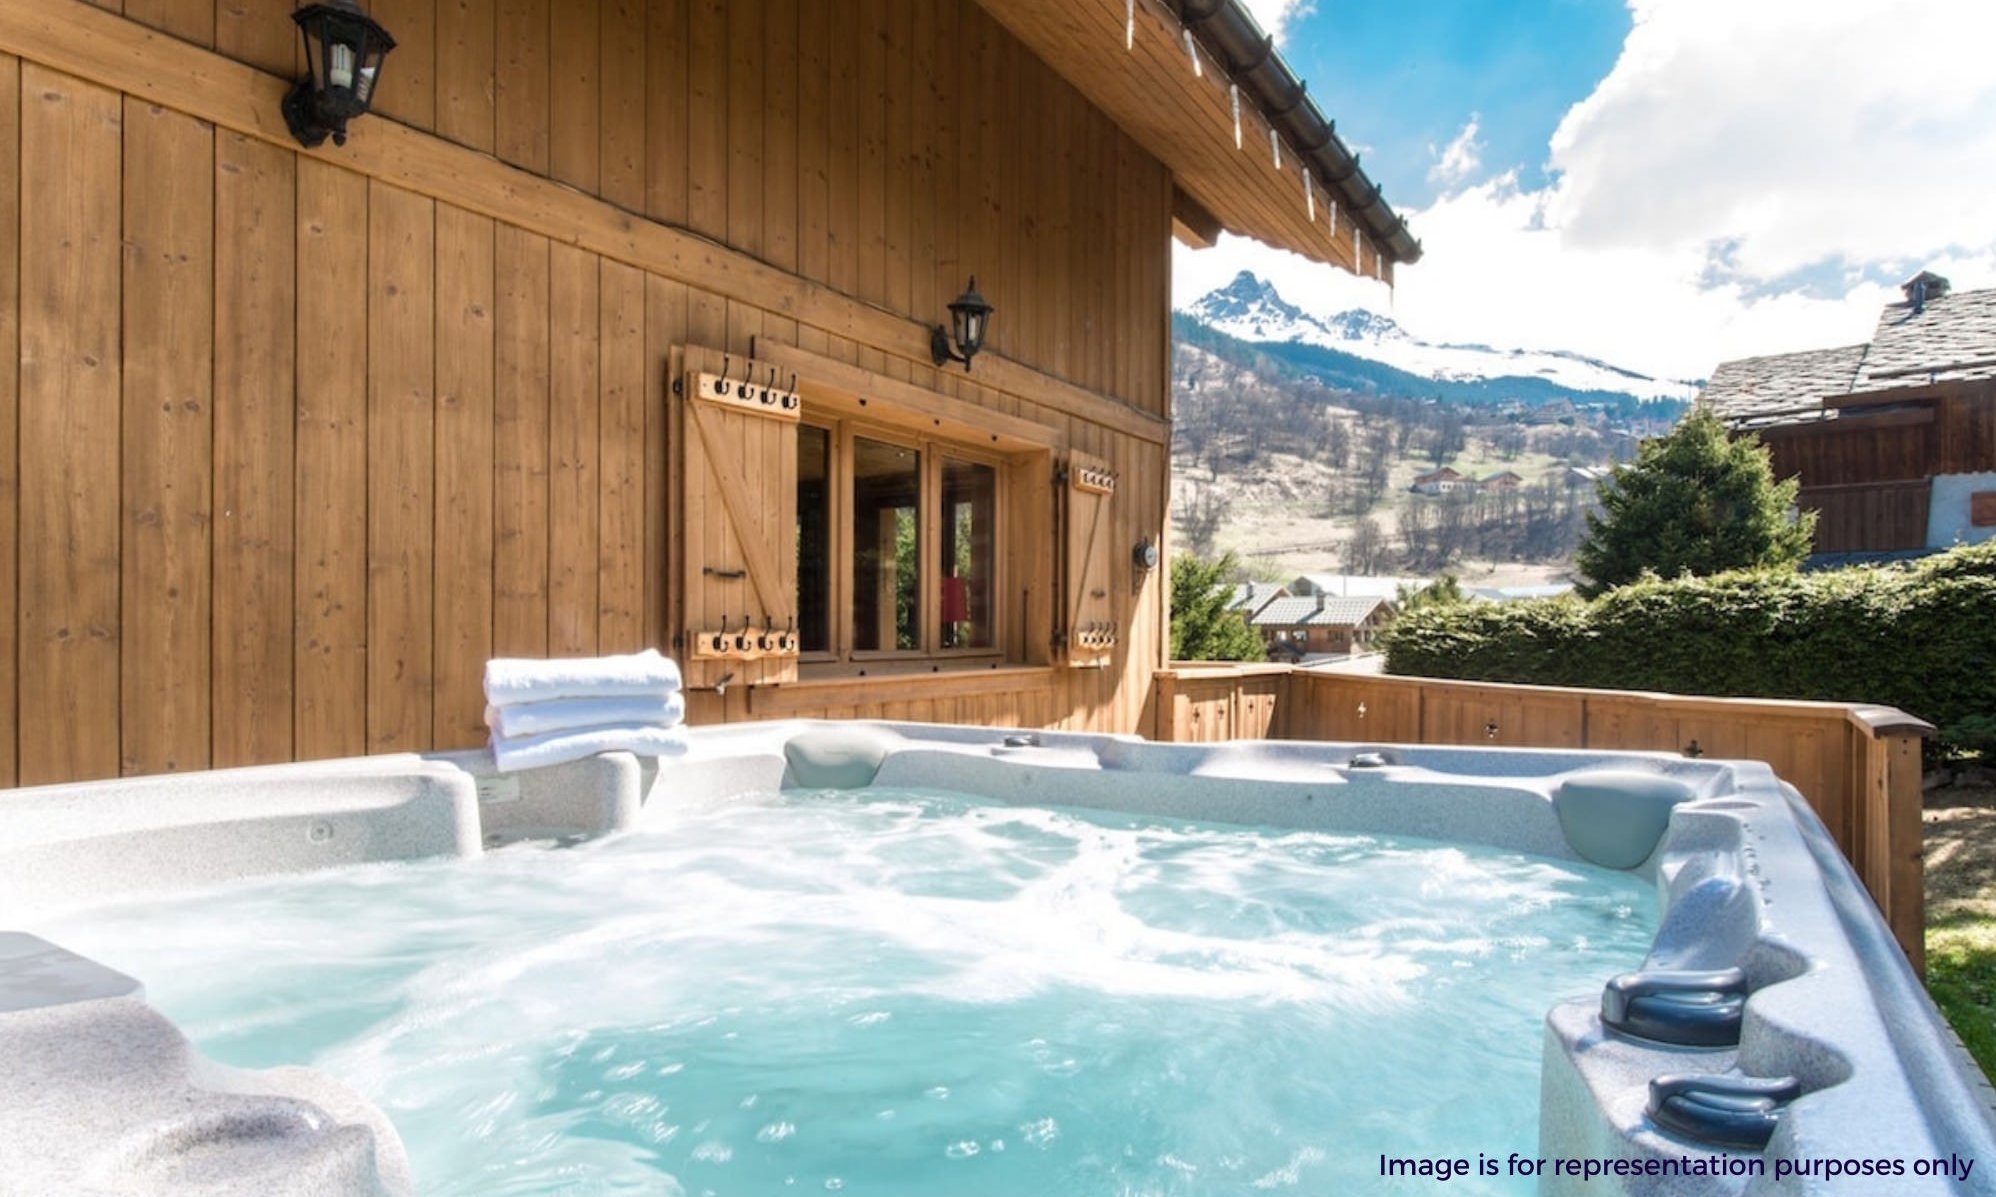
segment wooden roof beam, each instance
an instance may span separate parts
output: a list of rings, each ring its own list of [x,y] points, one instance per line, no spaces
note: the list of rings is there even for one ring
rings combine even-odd
[[[1224,229],[1221,221],[1194,198],[1175,185],[1173,190],[1172,231],[1178,241],[1194,249],[1211,249]]]

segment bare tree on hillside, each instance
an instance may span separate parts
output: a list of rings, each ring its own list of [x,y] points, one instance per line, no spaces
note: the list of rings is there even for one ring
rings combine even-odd
[[[1437,467],[1444,465],[1466,447],[1465,420],[1460,410],[1451,407],[1442,410],[1430,432],[1429,455],[1432,464]]]
[[[1391,424],[1375,423],[1368,428],[1359,446],[1357,469],[1359,485],[1354,497],[1354,514],[1364,514],[1370,510],[1386,492],[1394,456],[1393,447],[1396,432]]]
[[[1404,558],[1416,568],[1424,568],[1433,555],[1433,533],[1435,520],[1432,505],[1417,499],[1400,510],[1397,521]]]
[[[1211,556],[1216,535],[1224,525],[1231,506],[1230,501],[1207,489],[1201,489],[1179,515],[1177,522],[1186,539],[1187,547],[1194,556],[1204,558]]]
[[[1373,575],[1382,567],[1386,553],[1386,544],[1378,523],[1370,517],[1362,517],[1355,523],[1351,538],[1346,542],[1342,565],[1345,572],[1358,575]]]
[[[1347,419],[1331,415],[1327,420],[1323,449],[1325,462],[1334,470],[1343,471],[1349,463],[1352,445],[1352,436]]]
[[[1472,546],[1479,524],[1475,518],[1478,514],[1479,494],[1474,489],[1447,494],[1434,504],[1415,504],[1419,506],[1432,506],[1434,513],[1431,568],[1444,568],[1466,554]]]

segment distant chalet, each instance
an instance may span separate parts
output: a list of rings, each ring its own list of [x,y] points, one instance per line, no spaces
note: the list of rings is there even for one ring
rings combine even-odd
[[[1996,288],[1955,293],[1946,278],[1924,271],[1902,285],[1904,300],[1884,307],[1871,341],[1858,345],[1736,360],[1719,365],[1699,399],[1739,434],[1757,433],[1769,447],[1777,477],[1800,477],[1799,505],[1817,513],[1816,565],[1911,556],[1996,537]]]

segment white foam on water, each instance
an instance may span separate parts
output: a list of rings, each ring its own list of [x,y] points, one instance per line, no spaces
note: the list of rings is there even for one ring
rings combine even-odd
[[[73,914],[39,931],[147,981],[150,995],[214,1056],[239,1065],[311,1064],[348,1080],[396,1119],[427,1193],[677,1192],[759,1193],[790,1185],[871,1193],[1202,1192],[1307,1186],[1363,1191],[1378,1154],[1534,1148],[1540,1020],[1549,1006],[1635,964],[1653,931],[1652,899],[1634,877],[1492,850],[1351,835],[1285,833],[1054,809],[1011,808],[943,794],[872,790],[856,794],[782,793],[682,804],[649,813],[645,831],[564,850],[518,847],[469,861],[420,862],[254,882]]]

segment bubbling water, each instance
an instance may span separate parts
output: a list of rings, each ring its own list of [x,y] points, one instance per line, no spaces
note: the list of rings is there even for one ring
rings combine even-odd
[[[854,793],[784,792],[679,804],[649,815],[645,831],[563,849],[523,846],[486,855],[271,879],[79,913],[38,929],[54,940],[144,979],[151,997],[213,1057],[247,1067],[305,1063],[340,1077],[383,1107],[404,1136],[424,1193],[877,1194],[1392,1192],[1377,1157],[1535,1153],[1541,1022],[1547,1008],[1637,964],[1654,929],[1653,896],[1637,877],[1514,853],[1396,838],[1270,831],[1064,809],[1014,808],[943,793],[872,790]],[[1449,1185],[1456,1192],[1531,1192],[1532,1181],[1468,1176]]]

